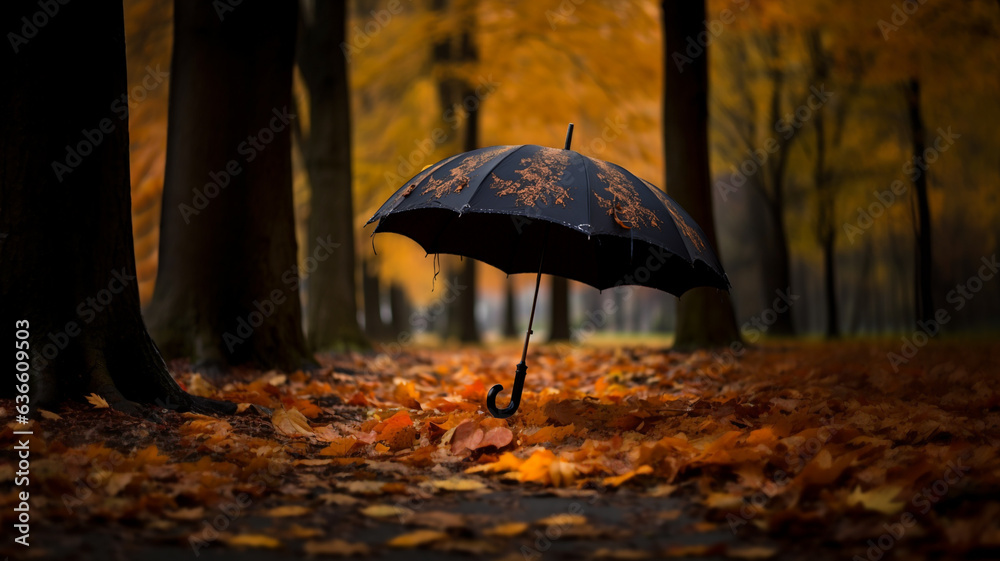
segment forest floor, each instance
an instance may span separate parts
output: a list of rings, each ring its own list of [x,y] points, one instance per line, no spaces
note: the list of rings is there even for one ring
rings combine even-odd
[[[14,559],[198,559],[352,556],[377,559],[736,559],[1000,559],[1000,343],[933,341],[912,353],[898,339],[877,342],[771,343],[744,351],[678,353],[651,346],[535,346],[529,357],[528,381],[519,413],[502,421],[483,411],[486,389],[493,383],[511,384],[517,352],[514,348],[406,349],[396,354],[360,353],[326,356],[321,370],[308,373],[246,372],[215,386],[180,363],[171,366],[188,392],[249,404],[228,419],[166,412],[158,425],[103,408],[101,400],[67,405],[35,422],[31,446],[31,548],[13,544],[15,493],[2,490],[0,502],[4,539],[0,553]],[[6,488],[16,477],[11,451],[0,462],[0,479]],[[9,452],[16,443],[12,423],[4,425],[0,444]],[[2,418],[11,418],[13,402],[1,401]]]

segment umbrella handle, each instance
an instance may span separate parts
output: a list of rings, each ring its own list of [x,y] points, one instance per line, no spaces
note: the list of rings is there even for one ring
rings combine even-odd
[[[497,396],[503,390],[503,386],[499,384],[494,385],[488,392],[487,399],[487,406],[491,414],[496,418],[507,418],[513,415],[517,410],[519,406],[527,369],[525,362],[522,360],[516,367],[516,373],[510,401],[507,407],[501,409],[497,408],[496,403]]]

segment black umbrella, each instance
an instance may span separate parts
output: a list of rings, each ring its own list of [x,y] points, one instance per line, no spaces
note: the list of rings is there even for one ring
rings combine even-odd
[[[380,221],[373,233],[394,232],[414,239],[429,254],[453,254],[478,259],[509,274],[537,272],[535,293],[521,361],[517,366],[510,404],[504,409],[496,408],[496,396],[504,387],[498,384],[488,391],[487,406],[494,417],[507,418],[518,409],[526,372],[525,362],[541,274],[557,275],[603,289],[625,284],[653,287],[679,296],[692,287],[709,286],[728,290],[729,281],[699,226],[685,211],[658,188],[615,164],[590,158],[569,149],[573,130],[570,124],[564,151],[535,145],[494,146],[459,154],[430,166],[405,183],[367,222]]]

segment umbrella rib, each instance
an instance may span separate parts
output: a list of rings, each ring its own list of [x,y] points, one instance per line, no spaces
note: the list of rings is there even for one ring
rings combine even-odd
[[[588,157],[581,155],[582,160],[583,158],[583,163],[584,175],[586,183],[585,192],[586,190],[587,212],[588,227],[592,233],[593,229],[591,211],[591,200],[592,194],[590,188],[589,172],[587,166]],[[588,231],[588,238],[590,234]]]

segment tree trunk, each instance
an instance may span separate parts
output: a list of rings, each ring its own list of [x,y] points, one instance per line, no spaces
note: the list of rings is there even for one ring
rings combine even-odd
[[[123,3],[105,0],[59,6],[60,13],[30,43],[2,52],[6,87],[0,88],[0,103],[5,115],[0,121],[0,295],[6,341],[15,341],[15,329],[24,329],[16,340],[29,342],[32,408],[96,392],[117,409],[138,415],[150,412],[138,403],[170,409],[233,413],[236,405],[189,396],[175,383],[142,321],[133,248],[129,175],[128,107],[121,100],[127,99]],[[3,29],[20,29],[22,16],[39,10],[35,1],[7,1],[0,8]],[[14,385],[7,383],[0,392],[8,396]],[[74,87],[68,99],[67,83]]]
[[[517,336],[516,317],[516,302],[513,281],[510,277],[505,279],[505,304],[502,331],[502,335],[506,338],[513,338]]]
[[[398,338],[400,334],[407,332],[411,329],[409,318],[411,311],[409,303],[403,288],[397,284],[393,284],[390,288],[389,293],[390,306],[392,315],[391,322],[393,337]]]
[[[438,92],[442,115],[466,112],[459,139],[462,152],[478,149],[478,117],[479,101],[473,87],[456,74],[455,66],[473,64],[478,61],[478,52],[474,41],[475,21],[472,10],[475,6],[440,0],[433,0],[432,9],[443,14],[449,9],[461,11],[462,29],[458,34],[446,36],[432,45],[432,60],[439,67]],[[456,281],[461,288],[449,309],[447,330],[449,337],[456,338],[463,342],[478,342],[479,338],[475,317],[476,291],[475,283],[476,273],[476,262],[471,259],[465,259],[456,275]],[[475,100],[475,103],[464,104],[463,100]],[[455,126],[444,126],[442,130],[449,130]]]
[[[916,168],[917,175],[913,178],[914,192],[916,199],[915,250],[915,283],[914,287],[915,299],[915,315],[917,319],[926,322],[932,321],[935,312],[934,307],[932,280],[932,265],[931,220],[929,206],[927,179],[927,172]],[[911,131],[912,155],[915,161],[923,161],[926,142],[926,133],[921,111],[921,86],[919,78],[914,76],[909,80],[906,98]]]
[[[148,310],[151,332],[169,356],[190,356],[209,372],[245,364],[264,369],[294,370],[312,364],[302,333],[291,181],[291,88],[297,10],[295,3],[245,3],[219,16],[214,3],[180,0],[175,3],[173,60],[171,70],[167,156],[162,212],[158,275],[153,299]]]
[[[683,53],[687,47],[686,40],[704,31],[705,11],[704,0],[679,2],[664,0],[662,4],[664,39],[665,84],[664,91],[664,142],[668,192],[672,198],[686,210],[705,232],[708,244],[713,248],[717,247],[712,209],[708,157],[708,53],[695,57],[679,68],[672,57],[672,53]],[[740,340],[729,293],[712,288],[700,287],[687,292],[679,301],[675,349],[727,345]]]
[[[552,276],[551,305],[551,329],[549,341],[564,341],[568,340],[570,336],[569,329],[569,294],[568,281],[565,277]]]
[[[375,340],[381,340],[385,338],[386,334],[386,327],[381,318],[381,298],[379,280],[378,276],[370,271],[370,266],[365,260],[362,264],[363,289],[365,330],[368,337]]]
[[[301,142],[309,176],[311,195],[308,228],[309,255],[329,255],[328,259],[316,259],[317,265],[307,278],[306,324],[309,347],[315,350],[366,348],[368,344],[358,324],[353,202],[352,197],[350,104],[346,58],[340,50],[345,34],[347,4],[321,1],[313,5],[314,14],[304,14],[297,57],[300,70],[309,91],[309,133]],[[319,239],[337,245],[333,252],[326,252]]]
[[[475,298],[476,272],[475,260],[466,258],[461,263],[452,281],[456,296],[454,304],[450,308],[448,327],[448,337],[464,343],[474,343],[480,340],[475,314],[476,296]]]
[[[769,177],[772,184],[771,196],[767,201],[773,236],[774,265],[766,276],[768,291],[764,301],[771,302],[778,291],[786,292],[791,290],[790,260],[786,227],[784,215],[784,183],[791,144],[786,141],[778,153],[768,160]],[[785,73],[773,60],[774,67],[768,71],[772,84],[769,123],[776,124],[781,118],[781,95],[785,81]],[[769,327],[768,335],[790,336],[795,334],[791,306],[782,311],[775,310],[777,320]],[[773,55],[777,58],[779,46],[776,36],[772,36]]]

